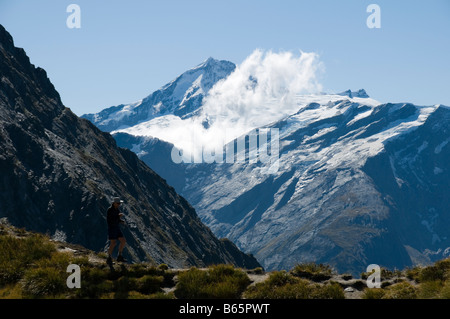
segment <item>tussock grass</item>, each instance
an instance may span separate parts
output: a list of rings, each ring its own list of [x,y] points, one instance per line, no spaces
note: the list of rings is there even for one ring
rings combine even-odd
[[[39,260],[45,259],[49,259],[56,250],[46,237],[42,235],[36,234],[23,238],[19,238],[8,234],[0,236],[0,286],[16,282],[23,277],[28,267]]]
[[[296,265],[291,271],[291,274],[298,277],[312,280],[313,281],[322,281],[327,280],[331,278],[333,274],[332,268],[328,265],[312,263],[304,263]]]
[[[49,237],[43,235],[16,230],[10,231],[4,225],[0,225],[0,298],[20,299],[25,298],[99,298],[174,298],[173,293],[165,294],[162,289],[166,285],[173,284],[173,278],[175,274],[169,271],[167,265],[156,267],[140,264],[125,266],[113,271],[104,264],[90,262],[88,256],[76,256],[71,253],[57,250],[57,244],[51,241]],[[67,279],[69,275],[66,268],[71,264],[77,264],[81,269],[81,289],[71,289],[67,287]],[[97,258],[106,257],[100,253]]]
[[[174,293],[177,298],[186,298],[195,299],[202,298],[227,299],[240,298],[240,296],[244,290],[251,282],[249,278],[245,272],[230,265],[217,265],[210,267],[207,271],[200,270],[194,267],[186,271],[179,274],[179,281]]]
[[[341,286],[336,283],[331,282],[324,284],[320,284],[295,276],[284,271],[277,271],[271,273],[269,277],[265,282],[259,283],[249,288],[244,294],[244,298],[255,299],[344,299],[345,297]]]
[[[244,271],[229,265],[214,265],[205,269],[171,270],[165,263],[156,267],[145,263],[126,265],[120,264],[111,269],[106,265],[106,254],[90,252],[82,249],[82,253],[59,251],[57,243],[51,241],[49,237],[4,225],[0,223],[0,299],[45,298],[133,299],[176,298],[201,298],[228,299],[237,298],[260,299],[338,299],[345,298],[343,281],[344,276],[338,274],[328,265],[309,263],[299,264],[289,271],[274,271],[266,274],[262,268]],[[367,288],[354,286],[359,292],[361,298],[374,299],[450,299],[450,259],[445,259],[425,267],[416,267],[392,271],[381,269],[382,288]],[[71,264],[78,264],[81,269],[81,289],[68,289],[66,282],[69,275],[66,267]],[[251,279],[258,275],[265,280],[252,284]],[[361,283],[371,274],[363,273]]]

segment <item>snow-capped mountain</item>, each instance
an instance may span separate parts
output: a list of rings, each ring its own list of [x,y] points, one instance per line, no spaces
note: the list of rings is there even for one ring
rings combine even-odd
[[[334,95],[298,96],[299,111],[269,126],[279,130],[280,144],[278,170],[271,174],[261,173],[262,163],[206,164],[174,164],[170,159],[171,145],[159,140],[146,137],[134,137],[123,133],[114,135],[119,145],[134,148],[143,160],[163,176],[194,206],[202,219],[218,237],[228,237],[244,251],[252,253],[266,269],[289,269],[298,262],[314,261],[331,264],[340,270],[359,274],[372,262],[392,269],[427,263],[448,255],[450,244],[450,232],[446,226],[450,221],[450,169],[448,159],[450,155],[450,108],[443,106],[422,107],[403,103],[378,105],[371,99]]]
[[[207,60],[195,67],[187,71],[169,83],[140,101],[124,105],[113,106],[103,110],[95,114],[86,114],[81,117],[89,120],[102,130],[110,132],[119,129],[133,126],[140,123],[148,121],[161,116],[170,114],[184,119],[193,116],[201,105],[203,98],[215,83],[225,78],[235,69],[236,65],[228,61],[220,61],[209,57]]]
[[[230,163],[175,164],[171,158],[172,145],[159,136],[154,126],[163,127],[173,121],[182,126],[180,117],[172,113],[114,133],[118,145],[129,148],[158,173],[193,205],[201,218],[218,237],[228,237],[244,251],[253,254],[266,269],[289,269],[297,263],[311,261],[331,264],[340,271],[361,274],[369,264],[375,263],[392,269],[430,262],[448,255],[450,244],[450,230],[447,226],[450,221],[450,109],[444,105],[418,106],[408,103],[379,103],[362,90],[332,94],[297,95],[294,102],[297,111],[282,118],[277,118],[259,129],[278,129],[279,139],[279,159],[277,169],[268,174],[264,171],[265,163],[245,161]],[[243,153],[234,156],[247,158],[255,150],[246,136]],[[237,139],[230,142],[226,147],[237,147]],[[278,101],[267,101],[275,106]]]
[[[447,255],[450,242],[450,232],[446,226],[450,221],[450,166],[448,161],[450,154],[450,109],[443,106],[420,107],[410,104],[384,104],[375,106],[344,99],[323,103],[310,103],[297,113],[269,126],[279,129],[280,144],[278,172],[267,175],[260,172],[263,165],[246,163],[189,165],[186,170],[186,182],[181,193],[197,210],[203,221],[220,237],[228,237],[245,251],[250,252],[268,269],[289,269],[297,263],[308,261],[328,263],[343,271],[361,274],[369,264],[374,263],[391,268],[400,268],[430,261]]]

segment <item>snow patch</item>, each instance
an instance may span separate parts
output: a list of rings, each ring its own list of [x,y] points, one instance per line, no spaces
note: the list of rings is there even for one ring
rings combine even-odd
[[[141,150],[141,144],[133,144],[131,150],[133,152],[139,157],[140,157],[144,156],[148,154],[148,152]]]
[[[424,141],[420,147],[418,149],[418,154],[419,154],[428,147],[428,142],[426,141]]]
[[[434,151],[435,154],[439,154],[446,145],[450,142],[450,138],[448,138],[437,146],[436,147]]]
[[[59,241],[63,242],[67,241],[67,236],[65,232],[57,229],[54,234],[53,234],[51,238],[55,241]]]

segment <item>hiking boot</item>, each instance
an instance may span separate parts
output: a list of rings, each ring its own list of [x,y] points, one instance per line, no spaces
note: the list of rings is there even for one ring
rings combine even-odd
[[[117,261],[120,262],[126,262],[126,261],[122,255],[120,255],[117,257]]]
[[[107,264],[109,265],[113,264],[113,262],[111,256],[109,256],[106,261]]]

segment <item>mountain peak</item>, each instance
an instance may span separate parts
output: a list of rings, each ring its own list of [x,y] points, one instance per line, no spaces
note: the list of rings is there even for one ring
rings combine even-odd
[[[107,108],[96,114],[86,114],[81,116],[89,120],[102,130],[110,132],[125,127],[133,126],[139,123],[149,121],[155,118],[170,114],[183,118],[187,118],[195,115],[201,107],[203,98],[214,85],[219,81],[225,78],[235,70],[236,66],[234,63],[224,60],[218,60],[210,57],[200,64],[188,70],[173,80],[143,99],[137,102],[124,105],[114,106]]]
[[[8,48],[13,48],[14,46],[13,38],[12,37],[0,23],[0,43],[2,47],[5,46],[10,47]]]
[[[45,70],[32,64],[24,49],[20,48],[14,46],[14,42],[12,37],[4,27],[0,24],[0,72],[2,79],[0,82],[0,103],[4,101],[6,106],[9,101],[16,101],[14,104],[14,112],[19,112],[23,114],[30,113],[45,120],[46,124],[51,124],[51,119],[64,110],[59,94],[50,81]],[[49,97],[45,101],[40,97],[45,96]],[[22,89],[27,87],[29,90]]]
[[[360,98],[369,98],[369,96],[364,89],[361,89],[357,91],[352,91],[349,89],[345,91],[340,93],[336,93],[338,94],[336,95],[347,96],[351,98],[357,97]]]
[[[219,60],[212,57],[209,57],[201,63],[192,69],[191,70],[203,69],[208,68],[226,69],[230,69],[234,70],[236,66],[235,65],[235,64],[229,61],[225,60]]]
[[[220,62],[212,57],[208,57],[202,64],[204,65],[208,65],[210,64]]]

